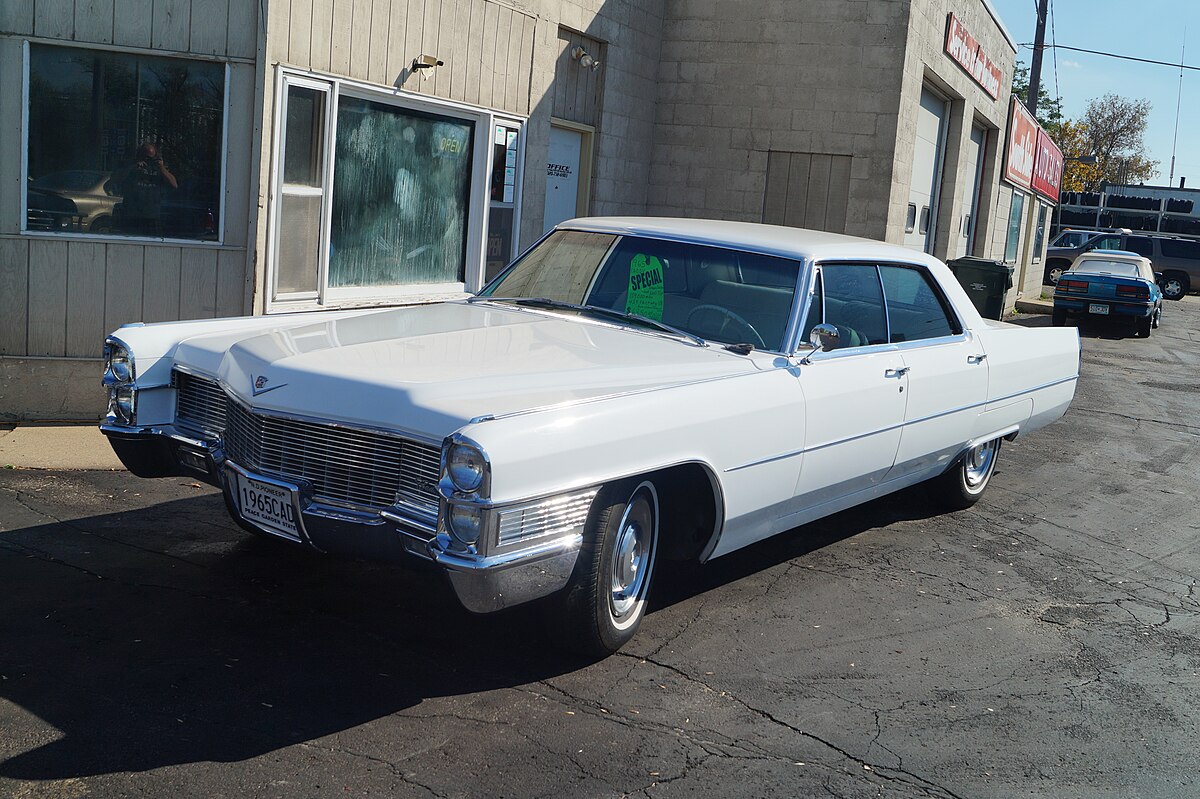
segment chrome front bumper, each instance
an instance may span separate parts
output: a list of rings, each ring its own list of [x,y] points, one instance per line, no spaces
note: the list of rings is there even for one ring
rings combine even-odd
[[[389,560],[414,557],[441,565],[459,601],[471,612],[487,613],[541,598],[564,588],[571,577],[582,543],[581,528],[540,537],[528,545],[494,554],[461,547],[446,532],[439,532],[437,519],[419,518],[398,507],[380,511],[329,505],[314,500],[307,488],[250,471],[227,459],[217,442],[194,439],[167,425],[144,429],[102,424],[101,429],[126,467],[140,477],[186,476],[201,480],[222,489],[228,511],[234,518],[279,538],[326,552]],[[270,483],[296,488],[298,537],[292,537],[245,519],[239,511],[229,477],[232,472]],[[498,506],[488,510],[498,516],[509,506]],[[486,527],[497,527],[489,520]]]

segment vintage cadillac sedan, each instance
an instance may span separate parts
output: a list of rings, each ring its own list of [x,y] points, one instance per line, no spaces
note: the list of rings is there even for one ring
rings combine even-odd
[[[599,217],[561,224],[472,298],[419,307],[123,326],[105,344],[109,411],[102,428],[122,461],[137,476],[193,476],[221,487],[230,515],[246,530],[322,551],[426,559],[442,567],[462,605],[481,614],[546,596],[563,619],[554,627],[585,652],[608,654],[630,640],[641,622],[656,561],[665,558],[708,560],[822,517],[926,480],[941,507],[961,510],[979,499],[993,475],[1002,441],[1022,436],[1062,417],[1074,394],[1081,352],[1075,328],[1033,329],[982,319],[942,261],[912,250],[839,235],[744,223]]]

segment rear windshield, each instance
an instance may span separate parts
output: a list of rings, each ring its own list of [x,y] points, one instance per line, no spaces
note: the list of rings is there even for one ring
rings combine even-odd
[[[1069,269],[1070,272],[1097,274],[1107,274],[1116,276],[1135,277],[1140,277],[1138,265],[1125,261],[1114,261],[1098,259],[1086,259],[1078,262]]]

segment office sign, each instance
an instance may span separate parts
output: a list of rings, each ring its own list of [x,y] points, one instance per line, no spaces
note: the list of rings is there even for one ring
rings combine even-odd
[[[945,52],[964,69],[973,80],[984,89],[986,93],[994,99],[998,99],[1002,80],[1001,68],[993,62],[983,50],[980,44],[961,23],[957,16],[951,13],[948,18]]]

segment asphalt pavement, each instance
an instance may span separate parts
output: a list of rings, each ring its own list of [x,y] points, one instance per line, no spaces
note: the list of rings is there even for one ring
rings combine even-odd
[[[808,525],[702,567],[667,566],[655,579],[651,612],[634,642],[616,656],[591,664],[558,653],[538,613],[522,609],[484,618],[465,613],[433,571],[314,556],[244,534],[228,518],[215,490],[186,479],[140,480],[122,471],[0,468],[0,797],[618,797],[834,796],[839,797],[1187,797],[1199,795],[1200,599],[1196,590],[1200,561],[1200,297],[1166,306],[1163,327],[1147,341],[1116,325],[1086,328],[1079,394],[1065,419],[1005,448],[987,495],[972,510],[937,516],[916,489]]]

